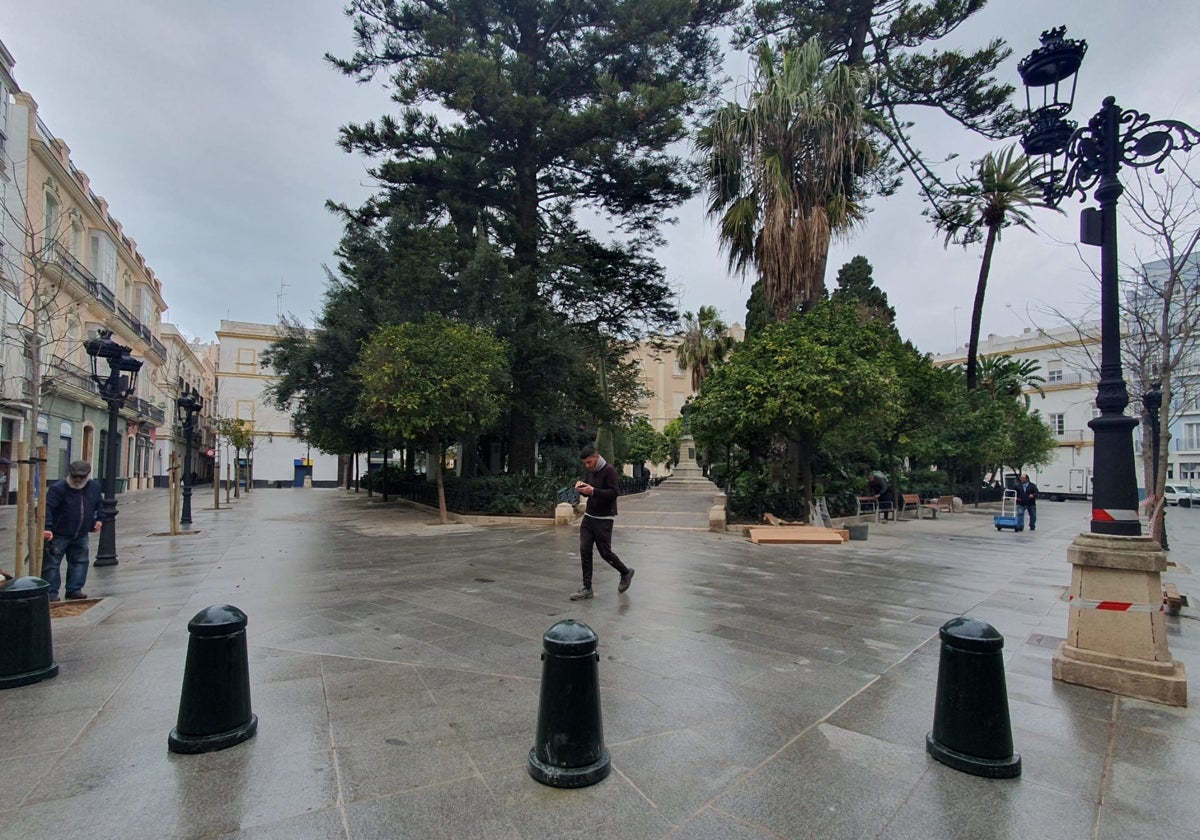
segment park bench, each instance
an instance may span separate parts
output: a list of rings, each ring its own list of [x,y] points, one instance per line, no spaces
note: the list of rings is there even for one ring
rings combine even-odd
[[[873,516],[878,523],[882,515],[886,517],[893,512],[893,504],[889,501],[880,501],[877,496],[857,496],[856,501],[857,505],[856,516]]]
[[[1169,614],[1174,615],[1178,614],[1182,606],[1188,606],[1188,601],[1187,596],[1180,594],[1175,584],[1171,583],[1166,583],[1162,585],[1163,593],[1163,600]]]
[[[932,518],[936,519],[939,508],[939,505],[934,503],[922,502],[917,494],[903,494],[902,499],[902,512],[912,509],[915,513],[915,517],[919,519],[923,518],[923,511],[929,511]]]

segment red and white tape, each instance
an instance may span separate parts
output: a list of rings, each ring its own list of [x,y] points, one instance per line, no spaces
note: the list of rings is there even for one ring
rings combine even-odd
[[[1138,521],[1139,517],[1137,510],[1105,509],[1093,508],[1092,513],[1092,519],[1095,521],[1114,522],[1121,521]]]
[[[1069,596],[1069,607],[1077,609],[1094,609],[1121,612],[1160,612],[1164,610],[1164,603],[1146,604],[1105,600],[1092,600]]]

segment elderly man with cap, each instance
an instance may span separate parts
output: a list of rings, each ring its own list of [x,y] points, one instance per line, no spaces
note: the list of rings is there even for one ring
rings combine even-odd
[[[101,529],[101,491],[98,483],[90,478],[91,466],[87,461],[77,460],[69,465],[67,478],[54,483],[47,492],[45,529],[42,536],[49,542],[43,560],[42,577],[49,584],[51,601],[57,601],[60,584],[60,563],[65,554],[67,562],[66,583],[66,599],[86,599],[83,587],[86,582],[89,560],[89,533]]]

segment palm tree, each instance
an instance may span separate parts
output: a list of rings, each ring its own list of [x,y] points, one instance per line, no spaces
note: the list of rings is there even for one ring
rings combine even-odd
[[[979,357],[977,375],[979,388],[987,391],[995,397],[1006,396],[1013,398],[1023,398],[1027,410],[1031,404],[1031,395],[1026,391],[1033,391],[1044,397],[1043,385],[1047,381],[1040,374],[1040,365],[1036,360],[1028,359],[1016,360],[1006,353],[996,355]]]
[[[734,343],[733,338],[727,334],[728,329],[713,306],[701,306],[695,316],[690,312],[684,312],[684,323],[685,329],[681,342],[677,348],[677,361],[681,370],[691,370],[691,384],[694,392],[699,392],[701,384],[714,365],[721,362]]]
[[[826,262],[831,236],[847,232],[863,218],[863,209],[854,201],[854,186],[859,176],[870,172],[879,160],[865,133],[873,118],[864,106],[874,78],[867,69],[828,62],[818,40],[812,39],[800,46],[777,53],[765,42],[757,48],[757,73],[747,104],[729,103],[719,110],[699,134],[695,145],[706,156],[709,215],[720,218],[720,240],[728,255],[729,267],[743,273],[754,267],[761,279],[765,296],[778,320],[784,320],[796,309],[806,310],[823,296]]]
[[[1032,231],[1031,218],[1028,211],[1034,207],[1048,207],[1031,175],[1029,163],[1025,156],[1017,153],[1015,146],[1009,146],[998,154],[990,153],[978,162],[978,168],[972,179],[961,179],[939,210],[926,210],[933,217],[936,227],[946,233],[945,246],[955,243],[966,246],[984,239],[984,250],[978,277],[973,309],[966,367],[966,386],[969,391],[978,387],[978,346],[984,300],[995,246],[1004,228],[1015,225]]]

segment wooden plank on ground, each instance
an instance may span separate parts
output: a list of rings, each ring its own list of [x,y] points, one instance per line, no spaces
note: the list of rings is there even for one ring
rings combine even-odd
[[[766,526],[747,528],[747,534],[752,542],[756,544],[841,544],[843,540],[840,531],[806,526]]]

